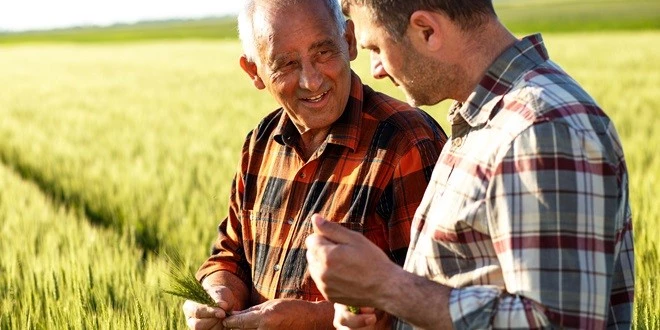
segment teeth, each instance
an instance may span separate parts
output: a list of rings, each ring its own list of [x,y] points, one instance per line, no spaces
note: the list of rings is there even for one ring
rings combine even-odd
[[[305,99],[311,102],[317,102],[328,92],[324,93],[323,93],[315,97]]]

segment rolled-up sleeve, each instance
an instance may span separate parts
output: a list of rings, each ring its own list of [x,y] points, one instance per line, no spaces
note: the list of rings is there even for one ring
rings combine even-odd
[[[229,203],[229,208],[227,217],[222,220],[218,226],[217,236],[211,248],[211,256],[201,265],[196,274],[197,279],[201,281],[210,274],[222,270],[227,271],[235,275],[247,284],[251,283],[251,274],[250,269],[243,244],[244,240],[252,238],[244,236],[242,225],[242,203],[245,192],[245,183],[244,179],[247,172],[247,165],[249,158],[249,146],[251,139],[251,134],[249,134],[243,147],[239,168],[232,182],[231,193]]]

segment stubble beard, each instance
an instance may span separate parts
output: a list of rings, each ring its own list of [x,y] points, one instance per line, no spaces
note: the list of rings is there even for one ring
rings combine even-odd
[[[404,52],[402,71],[407,78],[402,85],[409,104],[416,107],[423,105],[434,105],[450,97],[452,93],[458,86],[460,74],[460,69],[458,66],[439,62],[437,60],[416,52],[411,47],[409,51]]]

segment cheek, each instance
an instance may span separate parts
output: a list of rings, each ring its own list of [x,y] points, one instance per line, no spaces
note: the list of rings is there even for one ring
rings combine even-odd
[[[337,79],[346,73],[347,71],[350,72],[350,62],[346,60],[343,56],[337,56],[337,57],[328,61],[324,63],[318,63],[317,68],[322,72],[324,76],[329,77],[333,79]]]
[[[297,79],[292,75],[285,77],[281,77],[275,81],[271,82],[270,89],[271,93],[277,97],[277,98],[286,100],[292,97],[295,97],[295,93],[297,88]]]
[[[389,56],[386,55],[381,58],[381,63],[382,65],[388,73],[390,73],[397,70],[393,70],[395,67],[393,60],[390,56]]]

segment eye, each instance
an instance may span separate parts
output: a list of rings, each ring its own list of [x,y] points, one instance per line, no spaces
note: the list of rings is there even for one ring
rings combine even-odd
[[[288,71],[292,69],[297,65],[297,61],[295,60],[285,60],[275,65],[274,71]]]
[[[380,50],[375,44],[367,42],[362,42],[358,45],[360,45],[360,48],[364,49],[370,52],[370,53],[379,54],[380,52]]]
[[[322,62],[329,60],[333,57],[333,55],[335,52],[330,49],[320,49],[316,54],[317,60],[321,61]]]

